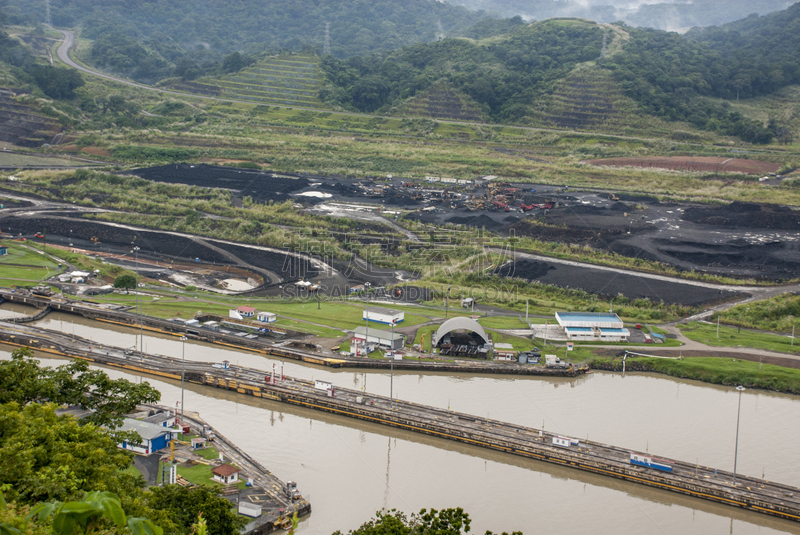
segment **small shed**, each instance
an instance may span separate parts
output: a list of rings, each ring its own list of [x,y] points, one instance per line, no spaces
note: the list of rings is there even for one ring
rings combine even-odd
[[[388,325],[395,325],[404,321],[404,312],[402,311],[388,309],[380,307],[368,307],[363,310],[362,319],[377,323],[380,323]]]
[[[203,437],[197,437],[191,439],[191,448],[192,450],[201,449],[205,448],[207,439]]]
[[[252,307],[246,306],[241,306],[236,309],[239,314],[244,318],[254,317],[256,313],[256,309]]]
[[[7,246],[0,246],[0,256],[3,256],[8,255],[8,250]]]
[[[229,464],[225,463],[212,469],[213,479],[225,485],[237,483],[239,480],[238,475],[241,470]]]
[[[277,321],[277,314],[273,313],[261,311],[257,313],[257,321],[267,323],[271,323]]]
[[[475,299],[471,297],[467,297],[461,300],[461,306],[464,308],[470,308],[474,306],[475,300]]]
[[[500,360],[511,360],[517,357],[517,352],[513,348],[512,344],[506,343],[495,343],[494,348],[495,356]]]

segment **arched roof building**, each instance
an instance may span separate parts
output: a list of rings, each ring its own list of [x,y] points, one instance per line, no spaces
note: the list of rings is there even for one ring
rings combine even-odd
[[[442,338],[449,333],[460,330],[466,330],[474,333],[482,339],[484,344],[488,343],[489,339],[483,327],[475,320],[465,317],[454,317],[444,322],[436,332],[431,341],[432,347],[436,347]]]

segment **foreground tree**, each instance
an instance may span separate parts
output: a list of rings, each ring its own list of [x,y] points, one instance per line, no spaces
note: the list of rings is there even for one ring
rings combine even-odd
[[[84,493],[94,490],[112,491],[123,496],[139,496],[142,484],[141,478],[124,472],[131,464],[132,454],[118,449],[116,440],[107,431],[90,423],[85,425],[70,416],[57,417],[54,405],[31,403],[23,408],[15,401],[0,406],[0,482],[8,487],[4,494],[10,499],[23,504],[52,500],[62,501],[80,499]]]
[[[148,501],[151,508],[165,512],[183,533],[189,533],[191,527],[201,513],[208,530],[212,535],[238,535],[241,528],[248,522],[247,518],[235,513],[229,501],[218,495],[216,491],[206,486],[195,487],[191,489],[177,485],[169,485],[162,487],[152,487],[149,491]]]
[[[371,519],[355,530],[350,531],[347,535],[462,535],[470,532],[471,518],[462,508],[449,508],[438,511],[434,509],[422,509],[418,514],[414,514],[409,518],[402,512],[395,509],[378,511],[374,519]],[[522,533],[514,531],[511,535],[522,535]],[[341,531],[337,531],[332,535],[342,535]],[[485,535],[494,535],[489,530]]]
[[[127,294],[129,289],[136,289],[136,279],[134,275],[128,274],[124,274],[117,277],[116,278],[113,285],[116,288],[122,288],[126,289]]]
[[[161,394],[147,383],[136,384],[124,379],[112,379],[103,371],[90,369],[86,361],[76,360],[55,368],[40,366],[39,361],[33,358],[33,354],[30,348],[24,347],[13,350],[11,361],[0,361],[0,403],[15,402],[21,406],[31,403],[52,402],[58,405],[76,405],[94,412],[83,420],[100,426],[119,427],[125,414],[132,412],[139,404],[158,402]]]

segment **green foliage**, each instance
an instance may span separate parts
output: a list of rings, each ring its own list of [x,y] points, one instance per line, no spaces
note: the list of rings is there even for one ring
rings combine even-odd
[[[428,0],[353,2],[338,0],[328,2],[243,0],[235,3],[219,0],[206,0],[202,2],[133,2],[89,0],[53,4],[53,18],[82,28],[82,37],[95,40],[91,53],[93,61],[139,80],[158,79],[176,67],[174,74],[188,79],[219,70],[235,71],[240,64],[233,56],[283,50],[320,49],[327,21],[330,25],[332,52],[341,57],[392,49],[416,42],[433,41],[441,32],[458,33],[486,16],[447,3]],[[27,0],[8,0],[14,12],[14,24],[34,24],[42,20],[42,4]]]
[[[29,404],[23,408],[16,402],[0,404],[0,481],[12,485],[7,494],[12,500],[25,504],[41,501],[74,499],[91,490],[108,490],[129,495],[138,489],[141,479],[121,472],[131,464],[130,454],[118,449],[116,441],[109,433],[90,423],[83,425],[73,417],[57,417],[53,405]]]
[[[671,121],[686,121],[698,128],[738,137],[752,143],[769,143],[776,133],[775,128],[753,121],[730,109],[725,103],[717,104],[705,97],[731,98],[739,96],[739,90],[744,88],[744,75],[757,60],[742,49],[743,59],[727,57],[701,43],[688,40],[674,33],[645,29],[624,28],[630,37],[622,53],[616,54],[600,63],[610,69],[626,94],[641,104],[646,112]],[[766,93],[781,86],[762,85],[761,93]]]
[[[173,163],[194,159],[197,154],[197,150],[185,148],[165,146],[158,147],[127,145],[117,145],[111,150],[114,158],[124,161],[142,162],[146,161],[153,162],[166,162]]]
[[[118,497],[109,491],[92,491],[87,493],[82,500],[64,503],[58,502],[50,502],[40,503],[33,507],[28,517],[35,518],[41,523],[53,515],[52,530],[53,535],[89,535],[99,531],[106,531],[108,526],[115,527],[119,530],[127,526],[133,535],[163,535],[163,530],[151,521],[145,518],[127,517]]]
[[[116,288],[125,288],[128,294],[127,290],[136,288],[136,277],[132,275],[128,274],[124,274],[117,277],[114,282],[113,286]]]
[[[239,531],[247,522],[246,518],[237,514],[232,510],[230,502],[218,495],[214,489],[202,485],[191,489],[177,485],[167,485],[167,486],[151,488],[149,502],[151,507],[168,513],[178,527],[187,533],[200,514],[210,533],[217,535],[238,535]]]
[[[446,39],[432,44],[417,44],[395,52],[365,57],[357,57],[344,61],[331,57],[324,58],[321,64],[331,85],[320,92],[323,100],[360,111],[371,112],[383,109],[398,100],[413,96],[442,80],[468,95],[484,107],[494,121],[519,121],[529,110],[534,98],[545,90],[548,83],[563,76],[578,63],[595,59],[599,56],[603,32],[597,25],[586,23],[563,25],[545,21],[529,27],[520,27],[500,40],[492,40],[484,44],[460,39]]]
[[[746,98],[771,93],[787,85],[800,83],[800,59],[796,53],[800,44],[800,4],[794,4],[785,10],[769,14],[762,17],[752,14],[744,19],[717,27],[703,28],[695,28],[686,34],[687,38],[694,42],[701,43],[717,53],[721,62],[728,70],[726,87],[720,89],[721,96]]]
[[[160,393],[147,383],[136,384],[124,379],[110,379],[103,371],[90,369],[86,361],[78,360],[53,368],[40,366],[29,348],[18,348],[13,351],[11,360],[0,362],[0,403],[15,403],[22,405],[47,401],[59,404],[75,405],[94,412],[83,420],[105,426],[118,426],[125,414],[131,412],[138,404],[155,402],[160,399]]]
[[[797,331],[796,335],[800,336],[800,295],[788,293],[765,300],[741,304],[719,313],[724,323],[731,325],[775,332],[790,333],[794,327]]]
[[[55,99],[69,99],[75,96],[74,91],[85,83],[80,73],[73,69],[39,65],[29,51],[17,40],[0,31],[0,61],[17,68],[18,77],[28,83],[34,84],[40,88],[45,95]]]
[[[794,394],[800,394],[800,370],[739,359],[704,357],[694,357],[675,360],[640,357],[628,357],[626,365],[627,371],[644,371],[662,373],[670,376],[729,386],[743,385],[747,388],[756,388]],[[589,363],[591,367],[596,369],[622,371],[622,358],[597,357]]]
[[[348,531],[348,535],[462,535],[470,532],[471,518],[461,507],[440,510],[430,509],[422,509],[418,514],[414,514],[409,518],[402,512],[395,509],[378,511],[374,519],[368,521],[355,530]],[[341,531],[337,531],[332,535],[342,535]],[[515,532],[511,535],[521,535],[521,532]],[[485,535],[493,535],[488,530]]]
[[[74,69],[48,66],[32,65],[28,70],[33,79],[46,95],[55,99],[72,99],[75,95],[74,90],[84,85],[85,83],[79,71]]]

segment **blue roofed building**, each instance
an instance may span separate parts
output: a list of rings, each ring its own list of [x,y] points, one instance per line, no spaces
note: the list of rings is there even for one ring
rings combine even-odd
[[[556,312],[555,316],[559,324],[564,330],[568,340],[583,341],[622,342],[628,340],[630,333],[617,314],[611,313],[567,312]]]

